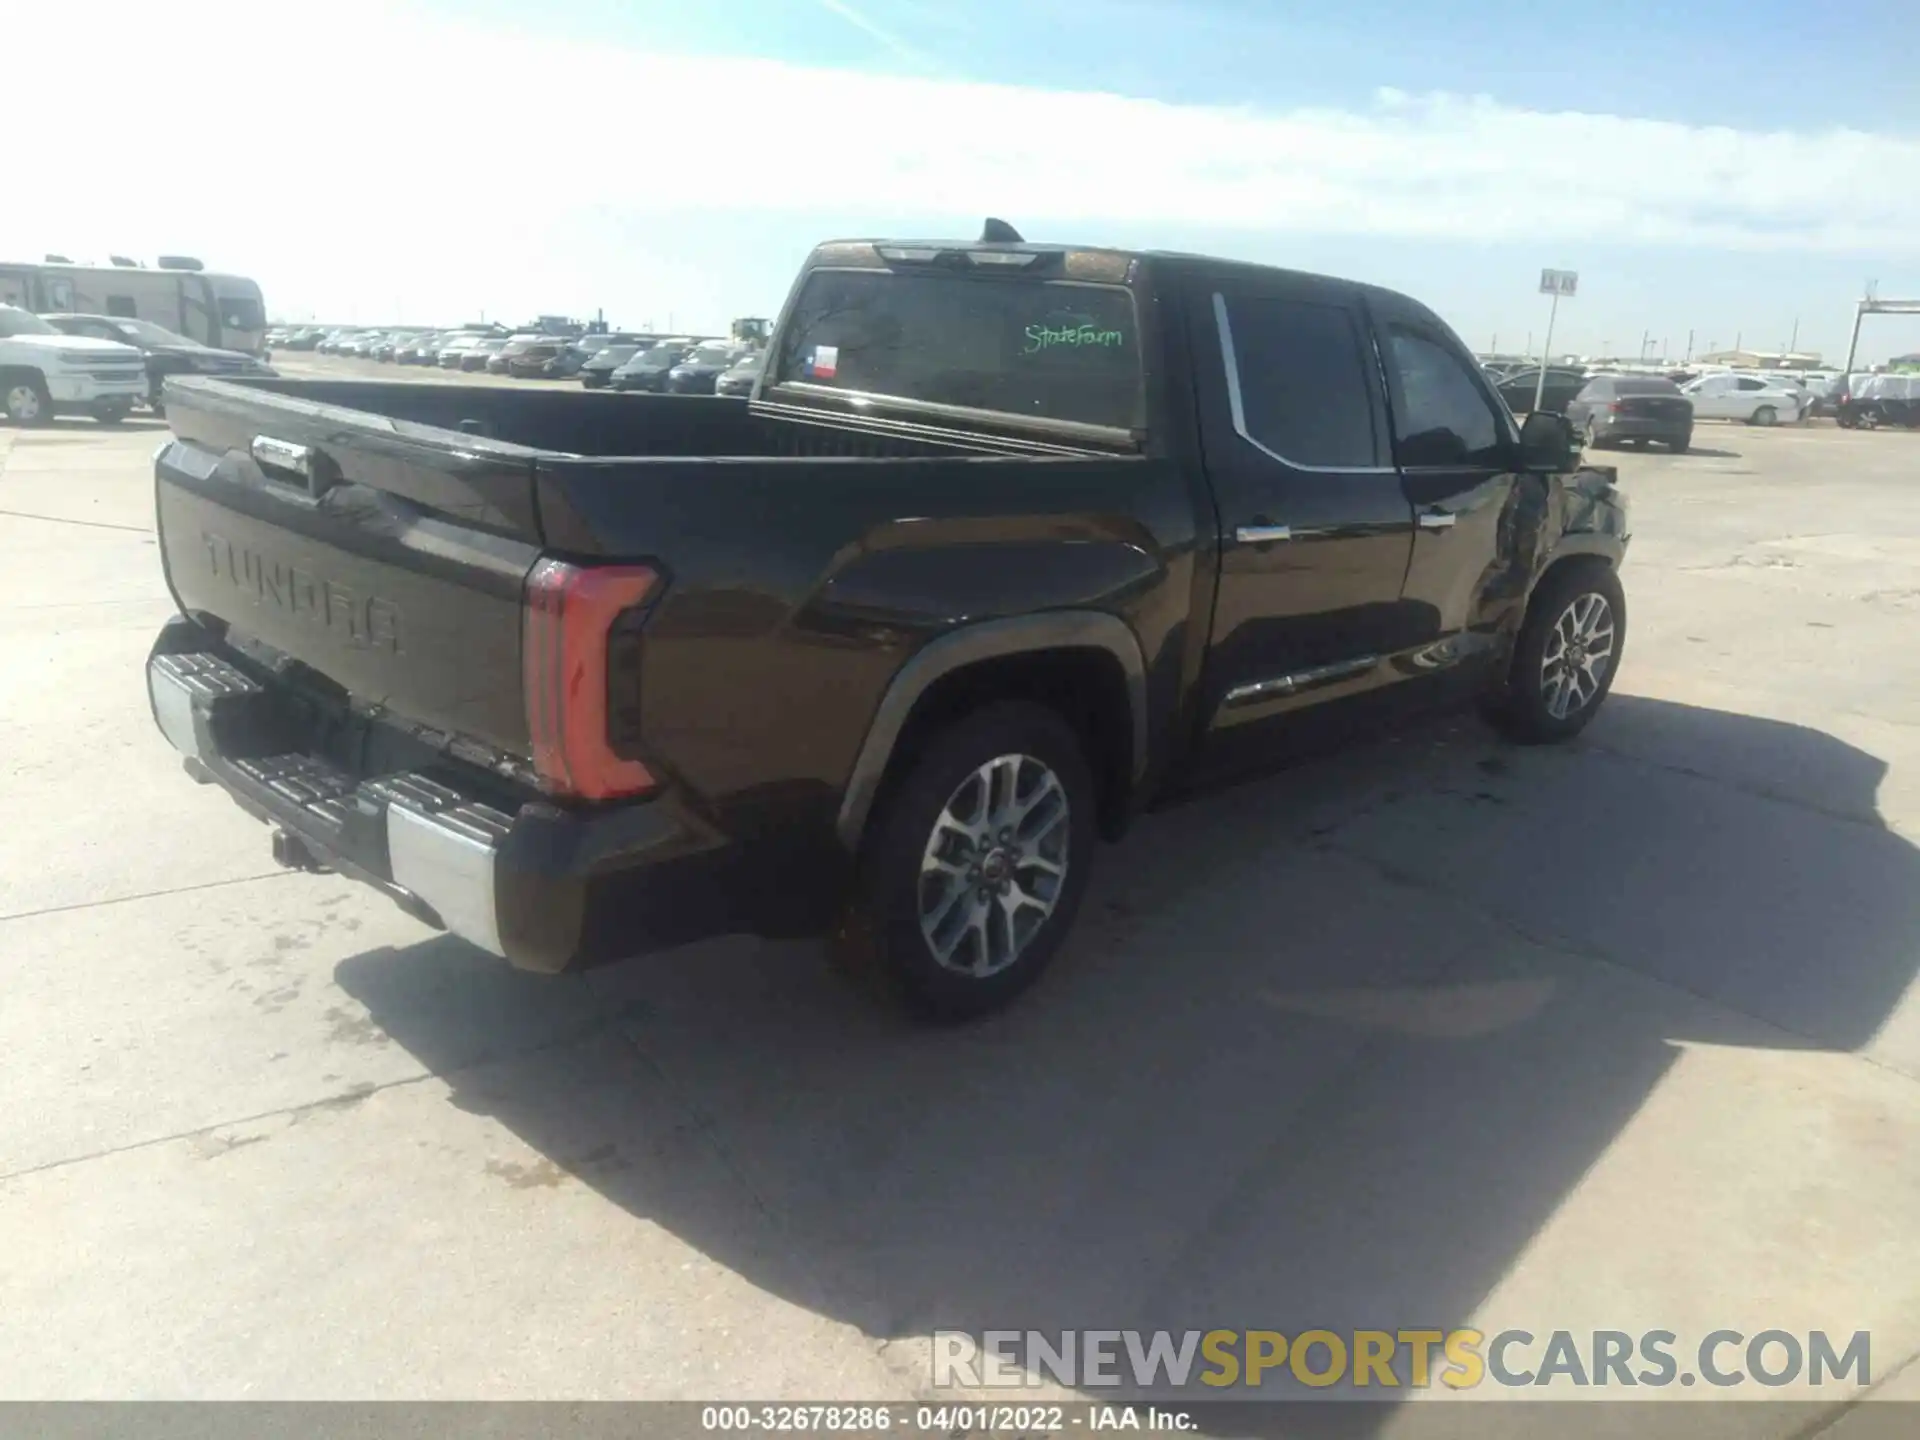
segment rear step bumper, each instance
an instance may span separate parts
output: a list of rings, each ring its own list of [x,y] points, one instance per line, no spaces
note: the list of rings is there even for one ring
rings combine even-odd
[[[742,928],[737,897],[765,887],[767,875],[743,877],[736,849],[664,800],[577,813],[538,801],[507,815],[442,774],[398,773],[358,780],[320,757],[285,749],[286,731],[274,723],[275,696],[222,654],[192,622],[177,619],[164,630],[148,662],[147,681],[154,719],[196,780],[220,785],[245,811],[275,828],[274,856],[291,868],[332,870],[372,886],[424,923],[449,931],[523,969],[549,973]]]

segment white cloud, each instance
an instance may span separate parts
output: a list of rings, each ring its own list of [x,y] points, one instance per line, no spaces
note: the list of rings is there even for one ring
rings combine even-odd
[[[552,247],[587,212],[600,225],[678,211],[924,216],[1004,214],[1029,227],[1121,222],[1195,229],[1485,240],[1603,240],[1747,250],[1920,252],[1920,140],[1850,131],[1762,134],[1597,114],[1524,112],[1486,97],[1379,92],[1355,110],[1212,108],[1119,96],[818,70],[761,60],[678,57],[458,26],[356,2],[303,8],[304,26],[280,6],[176,3],[87,10],[112,45],[90,48],[87,66],[35,68],[26,57],[66,53],[74,21],[53,6],[9,17],[8,111],[61,117],[48,142],[0,176],[0,253],[84,244],[164,250],[218,227],[219,248],[313,266],[405,233],[412,205],[436,234],[499,254]],[[143,96],[178,95],[180,108],[158,122]],[[601,126],[588,127],[583,95],[606,96]],[[443,227],[447,204],[471,217],[469,229]]]

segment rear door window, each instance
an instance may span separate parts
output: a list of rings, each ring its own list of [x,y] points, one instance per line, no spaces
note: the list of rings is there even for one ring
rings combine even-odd
[[[1132,431],[1144,427],[1140,337],[1132,294],[1123,287],[996,276],[817,270],[807,280],[786,331],[774,382],[1022,417]]]
[[[1213,303],[1229,370],[1229,400],[1236,432],[1270,456],[1299,468],[1338,470],[1375,468],[1384,463],[1356,317],[1342,305],[1244,294],[1214,295]]]

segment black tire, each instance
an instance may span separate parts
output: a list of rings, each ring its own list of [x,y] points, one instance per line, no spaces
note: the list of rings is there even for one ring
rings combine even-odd
[[[907,773],[884,791],[868,823],[852,900],[834,941],[835,956],[845,968],[924,1019],[950,1023],[978,1017],[1005,1006],[1040,976],[1070,931],[1086,887],[1098,841],[1095,784],[1077,735],[1053,709],[1025,702],[1000,702],[975,711],[932,737]],[[1065,872],[1052,896],[1052,907],[1003,967],[981,977],[942,964],[922,928],[922,861],[941,815],[980,768],[1005,755],[1025,757],[1024,774],[1038,780],[1031,761],[1053,772],[1065,799]],[[978,954],[970,941],[954,948],[955,957]]]
[[[127,402],[107,402],[94,406],[91,412],[96,421],[102,425],[117,426],[125,422],[131,411],[131,404]]]
[[[1504,686],[1482,706],[1487,718],[1509,738],[1525,745],[1566,741],[1584,729],[1605,702],[1618,668],[1627,635],[1627,610],[1618,575],[1610,565],[1598,558],[1567,563],[1550,572],[1533,594],[1514,648]],[[1603,673],[1597,676],[1594,693],[1564,715],[1553,714],[1545,668],[1547,648],[1559,623],[1576,601],[1595,595],[1605,602],[1612,627],[1612,644]]]
[[[1690,435],[1672,439],[1668,443],[1670,450],[1675,454],[1686,454],[1690,447]]]
[[[52,420],[52,404],[51,397],[42,378],[33,372],[16,372],[0,378],[0,417],[12,424],[23,427],[47,425]]]
[[[1761,427],[1771,427],[1778,423],[1778,413],[1776,408],[1770,405],[1764,405],[1757,408],[1750,418],[1750,425]]]

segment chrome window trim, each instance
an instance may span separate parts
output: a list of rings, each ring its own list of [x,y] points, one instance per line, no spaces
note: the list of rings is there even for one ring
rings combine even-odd
[[[1397,473],[1394,466],[1331,466],[1307,464],[1283,455],[1252,436],[1247,427],[1234,343],[1224,295],[1216,290],[1211,298],[1221,347],[1232,424],[1235,432],[1248,444],[1271,458],[1296,470],[1326,474],[1389,475]]]

